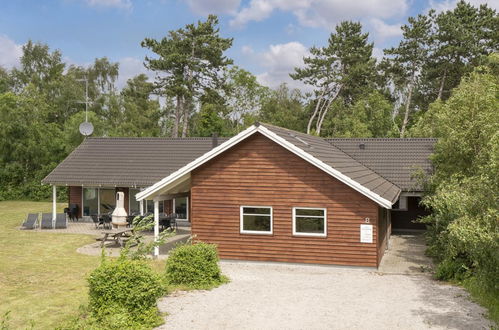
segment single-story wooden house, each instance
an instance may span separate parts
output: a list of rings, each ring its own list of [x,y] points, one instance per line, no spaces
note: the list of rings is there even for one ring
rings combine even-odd
[[[425,212],[417,203],[423,191],[414,175],[416,171],[431,172],[430,157],[436,139],[404,139],[325,139],[266,124],[257,123],[230,139],[214,138],[88,138],[44,179],[43,183],[58,186],[69,186],[68,203],[79,205],[80,217],[111,211],[114,207],[116,191],[124,191],[127,212],[154,212],[157,235],[159,214],[175,212],[191,224],[192,233],[199,240],[217,244],[221,258],[365,266],[377,267],[384,253],[392,228],[413,229],[419,227],[411,221]]]

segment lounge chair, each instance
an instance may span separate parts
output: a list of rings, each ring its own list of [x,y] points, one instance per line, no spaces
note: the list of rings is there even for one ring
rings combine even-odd
[[[67,228],[67,221],[66,214],[64,213],[57,213],[56,216],[55,225],[55,229],[63,229]]]
[[[25,220],[22,225],[22,228],[27,229],[33,229],[37,226],[39,213],[30,213]]]
[[[41,229],[53,229],[52,213],[42,213],[41,224]]]

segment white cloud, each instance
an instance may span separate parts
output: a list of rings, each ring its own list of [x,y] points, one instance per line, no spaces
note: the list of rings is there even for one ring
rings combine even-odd
[[[184,0],[188,5],[191,10],[195,13],[200,15],[217,14],[236,14],[240,4],[240,0]]]
[[[384,50],[376,47],[374,47],[372,53],[372,55],[377,61],[381,61],[382,60],[384,56]]]
[[[143,64],[143,61],[133,57],[126,57],[118,60],[119,66],[119,74],[118,79],[116,83],[116,87],[121,90],[125,86],[128,79],[132,78],[137,75],[143,73],[147,75],[150,80],[154,79],[154,73],[146,69]]]
[[[89,6],[96,7],[111,7],[129,10],[133,9],[132,8],[132,4],[131,0],[85,0],[85,1]]]
[[[261,21],[269,17],[275,10],[287,11],[292,12],[297,18],[300,24],[304,26],[315,27],[324,27],[329,29],[342,20],[359,20],[365,18],[373,17],[382,19],[396,16],[399,17],[404,15],[408,8],[408,0],[368,0],[358,1],[352,0],[348,1],[340,0],[251,0],[248,6],[240,10],[230,22],[231,26],[239,27],[243,26],[252,21]]]
[[[449,10],[452,10],[456,5],[458,0],[446,0],[440,1],[434,0],[430,0],[429,3],[429,9],[431,8],[436,10],[437,12],[441,12]],[[467,2],[476,7],[478,7],[482,4],[487,4],[488,6],[489,7],[494,9],[499,10],[499,0],[467,0]]]
[[[398,37],[402,35],[401,25],[397,24],[393,25],[387,24],[382,20],[375,18],[370,19],[370,24],[374,30],[375,33],[374,36],[377,40],[375,41],[382,42],[383,40],[387,38]]]
[[[289,74],[293,72],[295,67],[299,67],[303,65],[303,57],[308,55],[308,49],[302,44],[298,42],[288,42],[290,43],[282,44],[270,45],[268,50],[260,54],[256,55],[262,64],[266,71],[257,75],[258,81],[262,84],[273,88],[278,86],[283,82],[287,83],[290,87],[304,89],[304,85],[300,82],[292,79]]]
[[[0,66],[10,69],[11,68],[19,65],[22,54],[22,45],[16,44],[13,40],[9,39],[6,35],[0,35]]]
[[[254,51],[252,47],[248,45],[245,45],[241,47],[241,53],[244,55],[250,55],[254,54]]]

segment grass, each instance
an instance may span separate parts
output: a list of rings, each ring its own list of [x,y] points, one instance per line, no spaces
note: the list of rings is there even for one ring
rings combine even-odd
[[[499,329],[499,295],[495,292],[485,287],[478,277],[472,277],[465,280],[460,283],[470,294],[473,300],[484,307],[488,310],[488,318],[495,322],[496,325]]]
[[[96,241],[92,236],[84,235],[26,231],[17,229],[29,212],[51,212],[52,204],[48,202],[4,201],[0,203],[0,329],[4,320],[10,329],[52,329],[78,315],[80,306],[87,303],[87,289],[86,277],[101,262],[99,257],[83,255],[76,252],[77,248]],[[164,271],[164,262],[150,262],[156,271]],[[58,204],[58,208],[61,212],[65,204]]]

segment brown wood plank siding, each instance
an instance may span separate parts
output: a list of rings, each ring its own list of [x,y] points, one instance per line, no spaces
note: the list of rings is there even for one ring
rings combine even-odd
[[[251,137],[193,171],[190,201],[192,232],[199,240],[217,244],[221,258],[347,265],[370,266],[377,267],[377,230],[378,206],[372,201],[263,136],[258,134]],[[327,238],[292,236],[292,208],[298,206],[327,208]],[[240,205],[273,206],[273,235],[240,234]],[[368,216],[373,226],[373,243],[360,243],[360,226]]]
[[[69,190],[69,201],[68,206],[69,208],[69,204],[77,204],[78,206],[78,218],[82,218],[82,187],[76,186],[70,186],[68,190]]]

